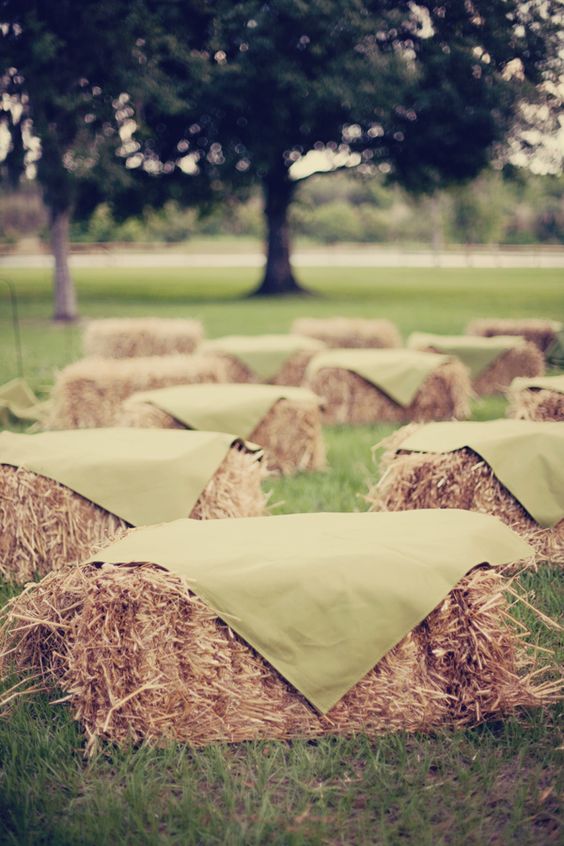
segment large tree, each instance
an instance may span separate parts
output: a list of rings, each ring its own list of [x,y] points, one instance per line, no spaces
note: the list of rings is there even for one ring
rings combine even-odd
[[[54,281],[54,317],[58,320],[73,320],[77,315],[76,296],[68,265],[69,226],[72,216],[88,214],[102,198],[110,180],[122,180],[126,172],[114,153],[120,142],[115,116],[128,108],[119,98],[127,79],[127,71],[137,64],[135,52],[135,28],[143,16],[139,14],[140,3],[115,0],[55,0],[0,0],[0,119],[9,130],[12,140],[5,169],[12,182],[26,169],[25,141],[33,137],[41,141],[35,166],[49,213],[51,244],[55,262]]]
[[[299,179],[318,168],[348,167],[379,168],[410,190],[431,193],[440,186],[473,178],[507,139],[522,114],[522,104],[552,97],[548,83],[554,74],[557,4],[544,0],[451,0],[447,3],[376,0],[253,0],[190,4],[168,0],[150,0],[153,29],[142,45],[146,85],[138,100],[138,131],[127,166],[138,173],[144,201],[157,203],[167,196],[199,204],[261,184],[267,225],[267,261],[259,294],[297,293],[300,289],[291,269],[288,212]]]

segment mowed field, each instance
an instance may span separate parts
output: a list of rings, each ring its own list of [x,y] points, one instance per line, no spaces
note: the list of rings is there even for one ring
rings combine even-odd
[[[399,734],[378,737],[326,738],[312,742],[260,742],[195,750],[173,745],[163,749],[104,749],[96,758],[85,761],[83,736],[64,705],[51,705],[46,697],[22,697],[0,719],[0,844],[234,844],[383,844],[460,845],[561,843],[559,796],[563,793],[561,706],[460,732],[446,730],[432,736]],[[564,275],[561,270],[377,269],[310,268],[299,275],[316,297],[271,301],[244,298],[257,282],[253,270],[84,270],[75,272],[83,318],[127,315],[194,316],[203,319],[208,334],[286,332],[294,317],[343,315],[391,318],[405,335],[416,329],[448,333],[462,332],[468,319],[481,316],[564,317]],[[326,473],[268,481],[273,513],[365,510],[367,485],[377,478],[377,458],[371,448],[392,429],[391,425],[354,428],[337,427],[326,429],[330,468]],[[0,273],[12,281],[17,291],[26,378],[39,393],[47,392],[56,369],[80,356],[80,328],[50,324],[50,282],[48,272],[20,270]],[[547,567],[522,579],[538,609],[555,619],[561,613],[563,576],[556,567]],[[7,292],[0,290],[0,384],[16,375],[16,362]],[[530,628],[529,640],[547,649],[546,660],[563,663],[562,638],[521,606],[512,612]],[[505,414],[505,400],[494,398],[474,403],[474,419],[489,419]],[[0,603],[16,591],[0,583]]]

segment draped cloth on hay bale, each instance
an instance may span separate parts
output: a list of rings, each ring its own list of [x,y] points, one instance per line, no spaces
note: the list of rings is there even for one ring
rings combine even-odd
[[[114,425],[122,402],[133,393],[177,384],[185,384],[227,381],[224,363],[218,357],[191,355],[154,356],[125,359],[86,358],[69,365],[58,374],[52,392],[52,405],[45,421],[45,428],[52,429],[90,428]]]
[[[187,516],[202,519],[257,515],[265,512],[266,501],[261,489],[260,451],[232,435],[221,433],[132,429],[82,430],[25,435],[5,432],[0,435],[0,520],[3,526],[0,541],[0,573],[10,581],[22,582],[69,562],[82,559],[98,546],[111,540],[131,526],[145,525]]]
[[[536,550],[538,559],[564,565],[564,423],[500,419],[486,422],[449,422],[405,427],[382,442],[381,478],[367,496],[375,510],[393,511],[416,508],[463,508],[489,513],[498,517],[522,535]]]
[[[241,383],[237,384],[212,384],[177,386],[134,394],[125,401],[117,421],[120,426],[171,428],[185,428],[229,432],[258,444],[265,449],[268,470],[285,474],[308,470],[319,470],[325,467],[325,448],[321,427],[320,398],[307,389],[299,387]]]
[[[522,376],[542,376],[545,368],[543,356],[535,344],[515,336],[474,337],[466,335],[456,336],[438,335],[427,333],[415,332],[408,339],[408,348],[441,353],[457,357],[469,369],[472,382],[472,389],[479,395],[487,395],[505,391],[515,377]]]
[[[535,344],[542,353],[546,353],[564,327],[560,321],[538,318],[481,318],[470,321],[466,328],[466,333],[470,335],[479,335],[489,337],[500,335],[518,335]]]
[[[543,678],[511,622],[503,592],[509,584],[498,568],[528,559],[533,550],[496,518],[462,511],[415,511],[401,514],[304,514],[219,521],[215,524],[185,520],[132,531],[81,566],[53,572],[12,601],[5,610],[0,649],[4,657],[2,672],[39,673],[45,688],[59,687],[85,730],[91,751],[100,737],[117,743],[146,740],[157,745],[175,740],[200,745],[211,742],[410,730],[467,725],[552,700],[559,685]]]
[[[220,357],[225,362],[227,369],[227,381],[236,382],[260,382],[273,384],[298,386],[302,384],[306,368],[312,356],[324,348],[324,344],[315,339],[292,335],[267,334],[254,336],[238,335],[225,336],[204,342],[200,349],[202,353]]]
[[[87,324],[83,339],[84,355],[89,356],[116,358],[142,357],[193,353],[202,341],[204,336],[203,326],[200,320],[189,319],[144,317],[146,318],[116,318],[93,320]]]
[[[385,319],[375,319],[336,317],[330,318],[299,318],[294,321],[291,328],[292,334],[302,335],[320,340],[329,347],[336,348],[394,348],[401,347],[402,341],[400,334],[394,323]]]
[[[323,418],[326,423],[366,424],[379,421],[398,422],[460,418],[468,417],[470,411],[469,402],[471,394],[470,378],[467,370],[462,363],[447,356],[410,350],[336,349],[318,353],[308,366],[306,384],[317,394],[324,399]]]
[[[507,393],[509,401],[507,415],[512,418],[537,421],[549,421],[564,422],[564,374],[560,375],[534,378],[517,378],[511,384]]]

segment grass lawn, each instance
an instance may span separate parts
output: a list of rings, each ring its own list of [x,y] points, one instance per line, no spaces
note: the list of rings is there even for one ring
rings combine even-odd
[[[558,797],[564,786],[561,775],[562,736],[558,734],[559,707],[462,732],[446,731],[433,736],[396,734],[371,740],[361,736],[350,739],[328,738],[313,742],[261,742],[196,750],[173,745],[165,749],[106,750],[93,760],[84,761],[82,735],[64,707],[33,698],[19,702],[0,722],[0,844],[183,844],[289,844],[451,844],[455,846],[560,843]],[[311,268],[300,275],[318,297],[273,302],[241,299],[257,281],[249,270],[86,270],[75,273],[83,317],[135,314],[202,317],[209,335],[286,331],[295,316],[343,314],[390,317],[405,334],[415,329],[458,333],[472,316],[543,316],[561,319],[564,312],[564,278],[561,270],[436,270]],[[330,471],[268,482],[275,513],[322,510],[365,510],[363,495],[377,471],[370,449],[392,426],[327,429]],[[18,293],[26,375],[36,389],[47,390],[55,369],[80,355],[80,328],[50,325],[49,275],[41,271],[9,271]],[[562,604],[562,574],[553,566],[524,578],[538,608],[555,618]],[[15,375],[15,358],[7,300],[0,290],[0,384]],[[522,608],[514,612],[532,629],[530,639],[562,656],[557,634],[543,628]],[[504,399],[494,398],[475,403],[474,417],[487,420],[504,414]],[[0,584],[0,602],[15,591]]]

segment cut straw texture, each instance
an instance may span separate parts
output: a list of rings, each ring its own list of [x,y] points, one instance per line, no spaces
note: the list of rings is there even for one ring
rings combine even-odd
[[[277,401],[258,424],[248,437],[250,441],[262,447],[265,451],[268,471],[288,475],[302,471],[313,471],[325,469],[326,453],[321,424],[321,417],[318,402],[307,404],[283,398]],[[173,428],[182,429],[187,428],[174,417],[150,403],[131,397],[123,403],[116,425],[146,428]]]
[[[537,552],[537,561],[546,561],[564,566],[564,519],[552,528],[544,528],[528,513],[514,496],[498,479],[489,465],[473,450],[466,448],[444,453],[403,452],[400,445],[418,428],[413,425],[401,429],[382,441],[379,445],[385,448],[380,461],[381,479],[370,491],[367,498],[373,511],[397,511],[432,508],[458,508],[490,514],[500,519],[523,537]]]
[[[22,583],[69,563],[79,561],[91,554],[96,549],[121,535],[130,526],[126,522],[60,483],[23,468],[0,464],[0,575],[10,582]],[[230,517],[259,516],[266,512],[266,498],[261,488],[264,471],[256,456],[234,446],[204,489],[189,516],[195,519],[218,519]]]
[[[52,393],[52,405],[44,424],[47,429],[95,428],[113,425],[122,402],[133,393],[171,385],[226,381],[224,364],[218,357],[210,355],[200,356],[173,355],[144,357],[119,360],[104,358],[90,358],[82,359],[66,367],[58,374]]]
[[[557,699],[558,683],[542,678],[522,640],[526,633],[509,618],[504,591],[510,583],[499,572],[481,566],[472,570],[431,614],[405,637],[324,716],[320,716],[296,689],[169,572],[143,564],[130,566],[84,565],[51,573],[38,584],[31,585],[5,608],[0,638],[0,676],[22,672],[35,678],[36,689],[60,689],[87,734],[87,752],[94,753],[101,738],[118,744],[145,741],[159,746],[173,740],[199,746],[216,741],[236,742],[264,738],[306,738],[329,734],[350,735],[360,732],[370,735],[397,730],[427,731],[446,726],[467,727],[488,719],[513,713],[521,707],[534,707]]]
[[[219,350],[213,352],[213,357],[221,359],[226,369],[226,381],[237,383],[261,383],[291,386],[301,386],[304,381],[305,372],[311,359],[320,350],[301,350],[291,355],[271,379],[263,380],[237,357]]]
[[[484,318],[472,320],[466,327],[466,334],[488,337],[499,335],[520,335],[532,343],[544,354],[555,340],[562,326],[559,322],[553,320],[533,318],[515,319]]]
[[[202,324],[199,320],[187,319],[143,318],[113,318],[92,321],[87,325],[83,340],[84,355],[89,356],[119,358],[159,356],[175,354],[191,354],[203,340],[204,332]]]
[[[323,341],[328,347],[339,348],[396,348],[402,346],[402,340],[398,329],[391,321],[384,319],[372,319],[335,317],[331,318],[299,318],[292,323],[291,333]]]
[[[515,386],[510,388],[507,394],[509,402],[507,412],[508,417],[519,419],[537,421],[564,421],[564,393],[544,388],[524,387]]]
[[[330,424],[368,424],[381,421],[386,422],[429,421],[467,418],[470,413],[471,386],[467,368],[458,361],[452,360],[442,364],[425,379],[411,403],[406,406],[402,406],[373,384],[357,374],[343,368],[329,367],[320,369],[312,375],[308,387],[324,399],[322,412],[323,422]]]

